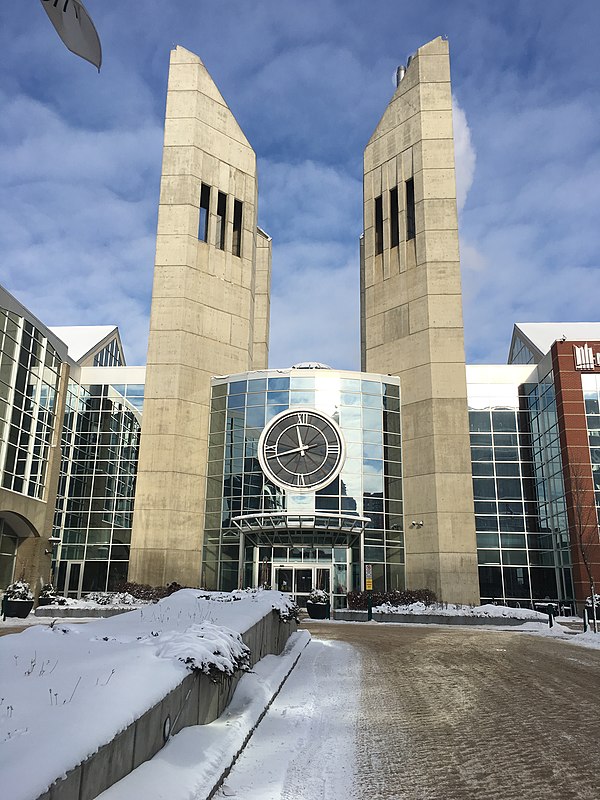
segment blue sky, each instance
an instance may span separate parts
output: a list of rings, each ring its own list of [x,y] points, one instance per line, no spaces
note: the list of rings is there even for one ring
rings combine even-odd
[[[392,73],[417,47],[442,33],[450,39],[456,130],[465,329],[468,362],[505,363],[513,321],[598,320],[600,289],[600,47],[600,4],[593,0],[571,3],[531,0],[405,0],[220,0],[138,0],[85,0],[101,38],[105,59],[101,73],[63,48],[38,0],[19,0],[0,11],[0,105],[0,281],[48,325],[119,323],[130,364],[145,362],[169,48],[178,43],[200,55],[259,156],[259,223],[274,238],[270,366],[285,366],[301,360],[319,360],[344,369],[359,367],[358,282],[358,240],[362,227],[362,151],[393,92]]]

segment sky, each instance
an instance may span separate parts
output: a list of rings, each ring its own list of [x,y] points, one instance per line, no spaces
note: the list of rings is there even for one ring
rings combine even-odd
[[[119,324],[129,364],[145,364],[150,304],[169,50],[179,43],[200,56],[257,153],[259,168],[259,223],[273,238],[270,367],[281,367],[311,359],[342,369],[359,369],[359,282],[358,239],[362,230],[362,153],[394,91],[393,73],[419,46],[442,34],[450,39],[467,363],[505,363],[514,321],[597,321],[600,295],[600,47],[600,2],[585,0],[569,4],[552,0],[294,0],[138,0],[85,0],[101,39],[104,59],[101,71],[65,50],[38,0],[5,3],[0,11],[0,282],[47,325]]]

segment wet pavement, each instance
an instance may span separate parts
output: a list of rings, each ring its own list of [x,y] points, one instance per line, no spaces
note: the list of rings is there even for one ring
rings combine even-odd
[[[373,800],[571,800],[599,800],[600,791],[600,652],[548,638],[516,632],[453,629],[431,626],[392,626],[381,624],[319,623],[310,620],[303,624],[315,638],[351,643],[361,661],[363,681],[356,730],[357,749],[355,797]]]

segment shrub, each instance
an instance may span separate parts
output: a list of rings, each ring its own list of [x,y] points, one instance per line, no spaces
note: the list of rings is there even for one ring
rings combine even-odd
[[[4,595],[5,598],[11,600],[18,600],[33,601],[33,593],[31,592],[29,583],[21,580],[9,585],[6,589]]]
[[[330,603],[329,595],[324,590],[318,589],[312,589],[308,598],[308,602],[315,604],[320,604],[322,605]]]
[[[62,605],[66,605],[66,598],[58,595],[55,589],[51,583],[48,583],[43,585],[40,591],[39,597],[39,601],[48,601],[53,604]]]
[[[427,588],[413,590],[407,589],[401,591],[397,590],[385,592],[374,591],[370,593],[372,598],[372,603],[373,607],[388,603],[395,606],[409,605],[416,602],[422,602],[427,606],[437,602],[437,597],[435,593]],[[354,610],[366,610],[368,607],[368,592],[363,592],[355,591],[347,593],[348,608]]]
[[[150,585],[124,581],[117,586],[117,590],[122,593],[127,593],[133,596],[134,598],[148,602],[156,602],[162,598],[167,597],[183,588],[180,584],[173,582],[166,586],[156,587]]]

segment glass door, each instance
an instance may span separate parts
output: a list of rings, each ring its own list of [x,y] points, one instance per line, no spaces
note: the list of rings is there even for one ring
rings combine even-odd
[[[274,568],[274,580],[272,588],[282,592],[289,593],[300,607],[305,607],[309,594],[313,588],[319,588],[330,594],[331,590],[331,567],[325,567],[309,566],[305,564],[287,564]]]
[[[67,597],[78,598],[81,596],[81,588],[83,576],[83,562],[69,561],[71,562],[67,562],[65,586],[65,594]]]
[[[296,567],[294,570],[294,597],[297,604],[302,608],[306,607],[306,603],[309,595],[314,585],[313,579],[314,577],[314,568]]]

